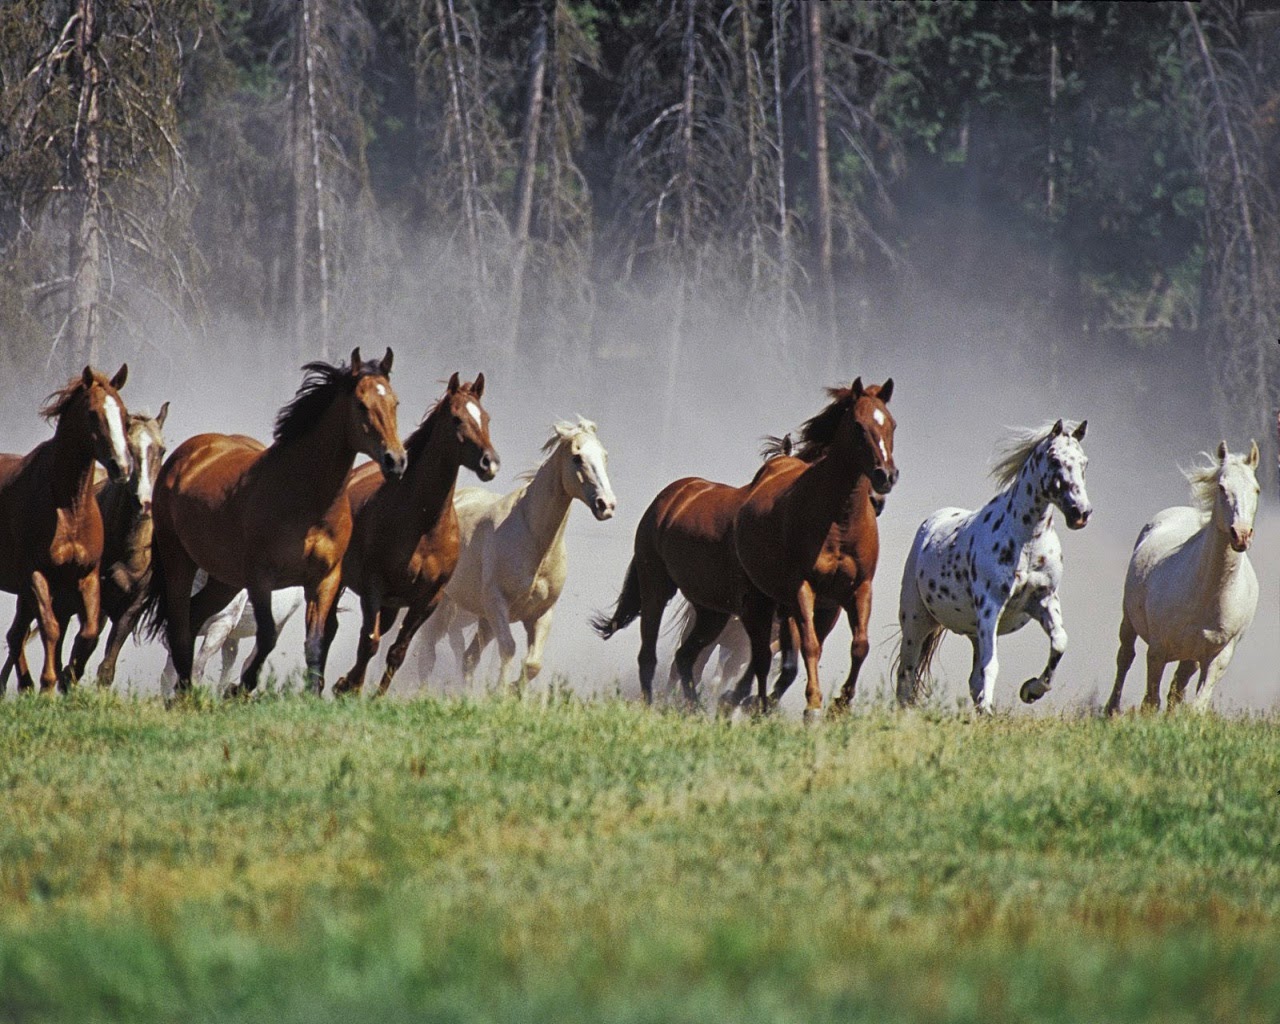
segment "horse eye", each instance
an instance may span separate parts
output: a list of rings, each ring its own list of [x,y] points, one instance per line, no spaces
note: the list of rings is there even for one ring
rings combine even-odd
[[[573,456],[573,460],[575,464],[581,465],[583,462],[583,456],[579,453],[575,453]]]

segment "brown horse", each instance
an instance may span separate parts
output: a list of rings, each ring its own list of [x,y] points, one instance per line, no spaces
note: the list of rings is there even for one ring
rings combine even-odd
[[[772,602],[751,583],[739,564],[734,547],[733,523],[754,482],[741,488],[689,476],[664,487],[642,515],[634,540],[634,553],[618,600],[611,616],[598,615],[591,621],[594,629],[604,640],[641,617],[641,645],[638,661],[641,689],[646,702],[652,702],[652,685],[657,663],[657,642],[664,609],[678,589],[692,608],[693,623],[676,653],[675,666],[686,702],[697,704],[698,697],[694,679],[694,665],[699,653],[717,637],[732,616],[740,616],[752,638],[752,661],[743,685],[756,674],[762,694],[771,657],[769,636],[774,608]]]
[[[858,673],[868,651],[867,624],[870,615],[872,582],[880,549],[873,495],[887,495],[899,477],[893,458],[894,421],[886,406],[893,392],[893,380],[864,388],[860,377],[848,388],[829,388],[830,405],[804,424],[796,457],[781,456],[766,463],[737,513],[733,534],[737,558],[749,580],[774,603],[785,622],[780,634],[784,667],[774,695],[781,696],[796,674],[794,649],[798,642],[806,667],[806,717],[822,712],[818,667],[823,642],[843,607],[848,616],[853,634],[851,670],[838,702],[846,707],[853,696]],[[747,695],[741,684],[730,699],[739,702]],[[753,652],[761,640],[753,636]]]
[[[306,658],[308,687],[317,695],[323,688],[325,632],[337,625],[330,613],[340,588],[341,564],[351,535],[352,521],[344,485],[357,453],[369,454],[388,478],[403,475],[406,457],[396,429],[396,398],[388,380],[393,358],[390,348],[380,362],[363,362],[357,347],[348,366],[311,362],[295,399],[278,413],[271,447],[241,435],[201,434],[186,440],[166,461],[154,488],[153,576],[148,593],[148,616],[152,633],[164,627],[178,676],[177,693],[190,690],[195,628],[226,605],[239,590],[248,588],[257,627],[257,646],[232,693],[254,690],[262,666],[277,640],[271,606],[272,590],[301,584],[306,598]],[[192,599],[192,584],[198,568],[208,572],[208,584]]]
[[[102,518],[94,494],[95,459],[102,462],[114,479],[130,473],[131,459],[125,439],[126,408],[118,392],[127,379],[127,364],[110,380],[88,366],[63,389],[51,395],[42,415],[56,422],[54,436],[25,455],[0,455],[0,588],[18,596],[15,618],[7,637],[10,659],[19,666],[19,688],[27,689],[33,686],[23,651],[29,623],[36,619],[45,651],[40,689],[65,688],[79,679],[98,640],[100,624],[99,566],[104,543]],[[79,617],[80,627],[69,664],[64,672],[60,653],[62,630],[55,594],[72,594],[70,607]]]
[[[388,657],[378,692],[383,695],[403,662],[413,636],[436,608],[459,559],[459,528],[453,497],[460,466],[465,466],[487,482],[495,476],[500,462],[488,436],[488,414],[480,404],[484,389],[483,373],[471,384],[460,383],[457,372],[449,379],[447,391],[407,441],[408,467],[403,478],[383,482],[371,465],[355,471],[345,486],[355,525],[342,567],[342,585],[360,595],[362,623],[355,666],[334,685],[334,695],[361,690],[368,662],[377,651],[383,630],[389,631],[401,607],[408,610]]]

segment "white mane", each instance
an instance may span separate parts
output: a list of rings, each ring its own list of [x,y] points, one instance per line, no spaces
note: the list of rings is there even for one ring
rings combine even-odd
[[[1054,423],[1049,423],[1037,428],[1010,428],[1007,436],[998,444],[996,456],[989,474],[1001,489],[1009,487],[1039,445],[1053,434]],[[1069,434],[1078,427],[1077,423],[1064,420],[1064,434]]]

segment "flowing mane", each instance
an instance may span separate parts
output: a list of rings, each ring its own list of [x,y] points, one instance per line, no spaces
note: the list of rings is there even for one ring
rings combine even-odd
[[[825,390],[831,400],[825,408],[803,423],[799,432],[799,441],[790,446],[789,434],[782,438],[766,437],[760,453],[766,459],[788,454],[811,464],[824,456],[834,440],[841,420],[855,399],[851,387],[832,387]]]
[[[598,426],[592,421],[586,419],[579,415],[577,424],[562,420],[556,422],[553,426],[552,433],[540,448],[541,453],[549,456],[562,444],[577,434],[585,432],[595,434]],[[517,480],[524,481],[531,481],[546,460],[537,467],[522,472],[517,475]]]
[[[1248,465],[1248,456],[1243,453],[1229,453],[1225,462],[1220,462],[1207,452],[1201,452],[1199,458],[1208,462],[1201,462],[1181,471],[1190,485],[1193,506],[1200,512],[1206,522],[1212,515],[1216,499],[1217,486],[1224,470],[1233,462]]]
[[[446,392],[425,415],[420,423],[404,442],[407,457],[411,462],[424,452],[434,428],[437,416],[446,408],[451,392]],[[462,383],[459,387],[458,393],[470,398],[475,399],[471,383]]]
[[[303,367],[305,376],[294,398],[279,411],[275,423],[273,435],[277,442],[292,442],[310,431],[339,394],[352,390],[358,380],[364,377],[381,374],[381,368],[376,360],[363,361],[357,373],[353,373],[347,363],[333,364],[322,361],[309,362]]]
[[[51,393],[46,399],[46,404],[40,411],[40,415],[50,422],[61,416],[78,396],[84,393],[86,386],[81,376],[76,376],[64,387]],[[107,383],[106,378],[95,370],[93,374],[95,382],[103,385]]]
[[[1005,439],[998,444],[996,457],[989,474],[1002,491],[1010,486],[1041,443],[1052,435],[1054,424],[1050,423],[1037,428],[1025,429],[1012,428]],[[1064,421],[1063,434],[1070,434],[1079,426],[1075,421]]]

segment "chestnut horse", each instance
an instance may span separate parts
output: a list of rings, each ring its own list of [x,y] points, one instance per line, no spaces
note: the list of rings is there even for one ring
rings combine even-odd
[[[806,718],[822,713],[822,695],[817,671],[823,642],[844,608],[853,633],[851,670],[836,704],[846,708],[853,696],[859,671],[867,653],[872,583],[880,551],[874,496],[887,495],[899,477],[893,456],[895,421],[886,408],[893,391],[893,380],[864,388],[860,377],[848,388],[830,388],[830,405],[804,424],[796,456],[780,455],[766,463],[739,509],[734,527],[735,552],[746,575],[776,606],[784,627],[779,632],[784,665],[773,696],[779,698],[797,674],[795,648],[798,643],[806,668]],[[769,627],[756,624],[762,635],[752,638],[752,651],[767,650]],[[740,704],[747,696],[750,673],[728,700]]]
[[[102,517],[94,494],[95,460],[102,462],[114,480],[129,474],[132,463],[125,437],[126,408],[118,392],[127,379],[127,364],[110,380],[88,366],[63,389],[51,395],[41,415],[56,422],[54,436],[25,455],[0,455],[0,589],[18,595],[14,624],[8,634],[9,656],[19,667],[19,687],[24,690],[33,686],[23,652],[29,622],[36,619],[45,651],[40,689],[65,688],[79,679],[98,641],[100,625],[99,567],[104,541]],[[79,617],[80,627],[67,668],[62,668],[60,650],[62,632],[55,594],[72,594],[71,607]]]
[[[360,467],[347,481],[346,492],[355,526],[342,566],[342,585],[360,595],[363,622],[354,667],[334,684],[334,695],[361,690],[369,660],[376,654],[383,630],[389,631],[402,607],[408,611],[388,655],[378,694],[384,694],[402,663],[414,634],[435,610],[459,558],[459,529],[453,500],[459,468],[465,466],[485,482],[494,479],[500,462],[488,435],[489,416],[480,403],[485,388],[483,373],[472,384],[461,383],[456,372],[448,382],[447,391],[407,441],[408,467],[402,479],[383,482],[373,466]]]
[[[271,447],[243,435],[201,434],[186,440],[165,462],[155,486],[153,563],[147,616],[153,633],[164,627],[178,676],[176,692],[190,691],[195,631],[247,587],[258,627],[256,652],[228,694],[254,690],[262,666],[277,640],[271,597],[273,589],[303,585],[306,601],[306,660],[308,689],[322,692],[326,629],[337,626],[330,614],[340,589],[341,565],[351,534],[352,520],[344,484],[357,454],[368,454],[387,477],[402,476],[407,458],[396,429],[397,399],[388,382],[393,355],[389,347],[381,362],[363,362],[356,347],[349,366],[315,362],[305,365],[306,376],[294,399],[278,413]],[[193,598],[192,586],[198,568],[208,572],[208,584]]]

